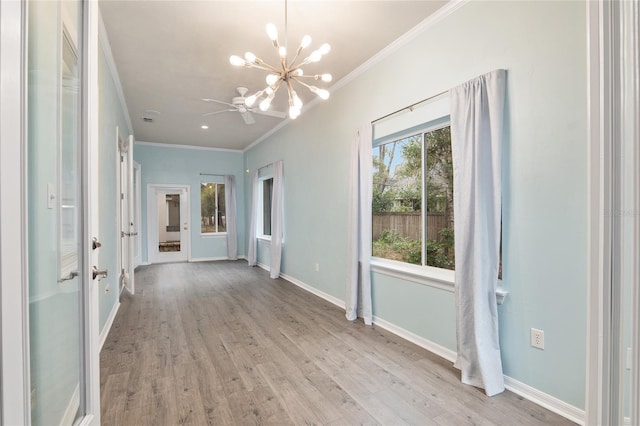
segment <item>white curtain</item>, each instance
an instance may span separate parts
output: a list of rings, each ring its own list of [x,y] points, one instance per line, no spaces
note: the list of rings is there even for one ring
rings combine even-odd
[[[283,231],[283,161],[276,161],[273,165],[273,190],[271,212],[271,223],[270,270],[270,278],[277,279],[280,275],[282,251]]]
[[[504,383],[499,343],[496,293],[499,265],[499,250],[501,226],[501,151],[503,136],[504,103],[506,86],[506,70],[495,70],[450,90],[451,108],[451,128],[454,181],[455,243],[456,268],[457,356],[455,366],[461,370],[462,382],[485,389],[486,394],[491,396],[504,391]]]
[[[351,150],[348,234],[348,263],[346,297],[346,319],[355,320],[358,316],[362,317],[367,325],[372,325],[371,277],[370,272],[370,258],[372,251],[372,136],[371,125],[368,124],[359,128],[355,136]]]
[[[237,212],[236,207],[236,198],[235,175],[227,175],[224,177],[225,191],[226,224],[227,240],[227,246],[228,258],[231,260],[238,260],[238,255],[237,228],[236,224],[237,220],[236,216]]]
[[[250,215],[250,223],[248,247],[248,266],[256,266],[257,262],[257,237],[256,233],[258,213],[259,206],[258,205],[258,170],[255,170],[252,176],[252,199]]]

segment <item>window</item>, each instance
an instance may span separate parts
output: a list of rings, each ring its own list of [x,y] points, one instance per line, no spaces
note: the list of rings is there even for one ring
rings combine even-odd
[[[454,246],[453,175],[451,148],[450,125],[416,133],[373,147],[373,198],[372,202],[373,244],[373,256],[392,260],[453,270],[455,265]]]
[[[201,234],[207,234],[222,233],[226,232],[226,220],[225,197],[225,187],[223,183],[203,182],[201,185]]]
[[[258,233],[262,237],[271,237],[271,211],[272,207],[273,185],[273,178],[268,178],[260,181],[261,189],[260,193],[261,197],[262,212],[261,219],[259,216],[259,221],[261,228]]]

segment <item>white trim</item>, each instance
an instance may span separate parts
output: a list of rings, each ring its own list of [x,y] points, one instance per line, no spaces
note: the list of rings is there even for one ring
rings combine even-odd
[[[245,151],[238,149],[220,148],[199,146],[189,145],[175,144],[152,142],[136,141],[134,145],[144,146],[148,146],[166,148],[173,148],[195,150],[213,151],[226,152],[242,153]]]
[[[455,292],[455,271],[425,266],[414,265],[380,258],[372,257],[370,262],[372,272],[378,273],[411,282],[436,288],[449,292]]]
[[[115,319],[120,306],[120,301],[114,304],[110,313],[100,333],[99,340],[99,350],[103,350],[102,349],[110,331],[113,323]],[[122,291],[124,289],[124,288],[120,290]]]
[[[396,261],[374,257],[371,257],[371,271],[377,273],[405,281],[427,286],[449,292],[455,292],[455,271],[425,266],[414,265]],[[508,293],[508,291],[499,286],[496,290],[496,300],[498,305],[502,305]],[[500,279],[497,283],[501,283]]]
[[[351,82],[378,63],[394,53],[424,32],[454,12],[470,0],[451,0],[439,9],[394,41],[388,45],[362,64],[327,89],[332,93],[334,93],[341,88]],[[264,134],[242,150],[243,153],[248,151],[291,122],[291,119],[287,118]],[[302,112],[306,112],[321,102],[317,97],[303,106]]]
[[[200,238],[207,239],[225,239],[229,233],[225,232],[211,232],[209,233],[200,233]]]
[[[27,258],[26,197],[26,147],[27,139],[25,122],[27,115],[26,79],[27,27],[27,2],[0,1],[0,91],[3,95],[0,99],[0,183],[0,344],[0,377],[0,424],[30,424],[29,332],[28,315],[28,281],[26,263]]]
[[[193,258],[188,260],[188,262],[192,263],[199,262],[221,261],[225,260],[229,260],[228,256],[224,256],[220,257],[213,257],[197,258]]]
[[[80,405],[79,385],[77,385],[73,393],[69,403],[66,409],[60,422],[60,426],[65,426],[73,424],[76,416],[77,411]]]
[[[107,64],[112,76],[118,98],[122,108],[128,129],[130,134],[133,134],[133,128],[129,112],[127,106],[121,82],[115,61],[113,57],[108,36],[106,30],[101,13],[98,11],[99,27],[99,40],[103,50]]]
[[[456,352],[422,337],[394,324],[376,316],[373,316],[373,323],[378,326],[394,334],[419,346],[453,363],[456,361]]]
[[[345,309],[345,302],[342,300],[322,291],[299,280],[293,277],[281,272],[280,277],[305,290],[333,304],[342,309]]]
[[[532,402],[574,422],[581,425],[585,424],[585,412],[578,408],[548,394],[543,392],[517,380],[505,375],[504,378],[506,389]]]

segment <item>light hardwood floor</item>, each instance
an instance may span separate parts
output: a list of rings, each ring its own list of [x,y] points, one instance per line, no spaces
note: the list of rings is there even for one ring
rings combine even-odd
[[[103,425],[310,424],[344,425],[367,424],[398,425],[560,425],[573,423],[509,392],[490,398],[477,389],[460,383],[458,371],[448,362],[380,328],[346,320],[343,310],[283,280],[271,280],[265,271],[247,266],[246,262],[215,262],[154,265],[140,268],[136,273],[136,296],[123,295],[122,304],[101,354],[101,397]]]

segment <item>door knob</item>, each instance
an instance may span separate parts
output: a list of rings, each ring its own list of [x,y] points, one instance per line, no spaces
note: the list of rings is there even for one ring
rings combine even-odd
[[[93,237],[92,242],[92,246],[93,250],[97,250],[96,249],[101,247],[101,244],[96,237]]]
[[[107,269],[101,270],[97,270],[99,269],[95,266],[93,266],[92,276],[94,281],[97,277],[106,278],[108,275],[108,271]]]

